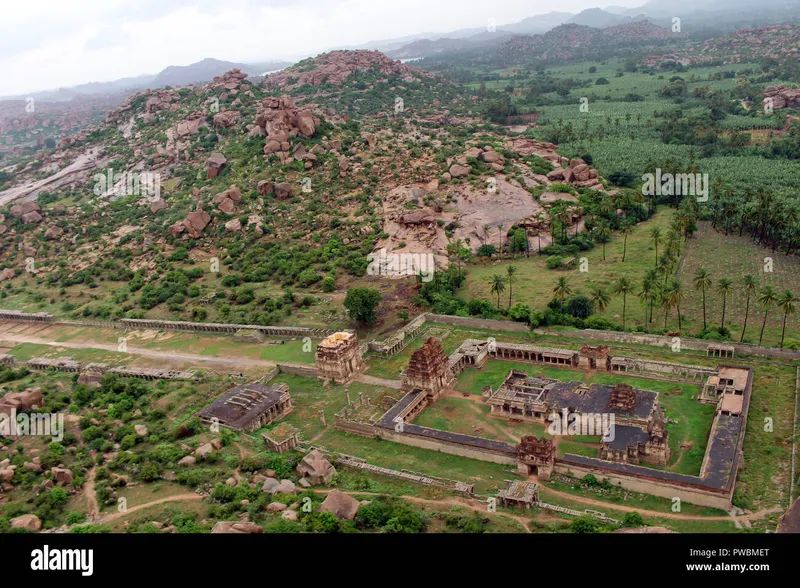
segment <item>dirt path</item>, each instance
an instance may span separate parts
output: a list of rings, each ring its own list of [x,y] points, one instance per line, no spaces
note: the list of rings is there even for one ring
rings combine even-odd
[[[99,514],[99,506],[97,502],[95,490],[95,477],[97,466],[94,466],[88,473],[84,486],[84,491],[89,509],[88,518],[93,521]]]
[[[190,354],[185,354],[127,346],[126,354],[140,356],[163,361],[183,361],[189,364],[194,365],[201,363],[215,366],[264,368],[268,369],[276,366],[277,362],[265,360],[246,358],[222,358]],[[0,341],[14,343],[28,343],[39,344],[70,349],[97,349],[115,352],[119,352],[117,344],[89,343],[66,341],[60,342],[31,336],[5,332],[0,335]]]
[[[169,502],[196,500],[200,500],[204,497],[195,493],[187,493],[167,497],[159,499],[140,505],[130,508],[123,512],[118,512],[102,516],[96,521],[99,523],[108,523],[141,510]]]

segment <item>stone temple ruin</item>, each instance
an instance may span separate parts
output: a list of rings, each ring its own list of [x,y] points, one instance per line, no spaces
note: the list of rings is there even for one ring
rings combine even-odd
[[[347,332],[337,332],[321,341],[317,347],[316,354],[316,365],[318,372],[318,378],[326,380],[332,380],[337,383],[345,385],[351,383],[356,375],[365,369],[362,352],[355,334]]]
[[[403,378],[404,395],[390,403],[381,417],[357,422],[346,415],[337,415],[336,428],[353,433],[514,467],[523,475],[536,476],[539,481],[548,481],[554,472],[580,478],[589,474],[621,487],[671,499],[676,497],[698,505],[729,510],[741,458],[741,452],[754,372],[748,367],[720,366],[714,368],[672,363],[641,358],[613,356],[607,346],[585,346],[579,351],[544,348],[526,344],[466,340],[446,361],[451,375],[444,374],[441,347],[435,340],[429,340],[412,358]],[[528,376],[525,372],[511,370],[497,390],[485,387],[482,396],[494,417],[543,425],[555,424],[554,419],[567,417],[580,424],[582,436],[586,426],[594,425],[598,442],[597,457],[567,453],[559,457],[552,439],[524,436],[518,444],[415,425],[414,421],[466,367],[482,368],[487,362],[500,359],[590,371],[633,372],[641,377],[705,383],[697,401],[717,404],[702,465],[698,476],[649,467],[640,464],[667,465],[670,458],[667,419],[659,402],[659,392],[636,389],[627,384],[606,385]],[[535,501],[533,489],[520,486],[508,489],[507,500],[520,504]],[[595,418],[607,415],[611,430]]]
[[[226,427],[235,431],[254,431],[287,415],[293,408],[287,384],[270,385],[266,386],[257,382],[235,387],[207,407],[198,412],[197,416],[204,422]],[[276,439],[280,443],[286,439]]]
[[[453,385],[456,379],[449,366],[449,360],[440,343],[435,337],[430,337],[421,348],[415,351],[411,356],[408,368],[402,374],[402,390],[422,389],[426,392],[431,401],[437,400],[445,390]]]

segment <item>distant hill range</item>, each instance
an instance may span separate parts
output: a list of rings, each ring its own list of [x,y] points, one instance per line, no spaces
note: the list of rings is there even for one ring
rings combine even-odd
[[[206,82],[232,69],[237,68],[251,76],[260,76],[265,73],[277,71],[293,64],[289,62],[281,61],[246,64],[208,58],[186,66],[169,66],[156,75],[145,75],[120,79],[107,82],[93,82],[66,88],[44,91],[23,95],[0,98],[4,100],[16,100],[32,97],[38,100],[54,102],[71,100],[78,97],[118,94],[144,89],[162,88],[168,86],[174,87]]]

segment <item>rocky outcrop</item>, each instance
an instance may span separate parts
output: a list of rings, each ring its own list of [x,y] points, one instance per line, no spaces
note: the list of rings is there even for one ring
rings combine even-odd
[[[206,163],[206,176],[209,180],[217,177],[227,163],[227,160],[223,154],[219,153],[212,153]]]
[[[264,150],[264,155],[270,155],[276,153],[283,153],[283,160],[287,155],[290,147],[289,140],[294,137],[298,136],[308,139],[315,135],[318,122],[310,109],[297,109],[291,96],[286,95],[279,97],[266,97],[258,107],[255,122],[257,126],[263,130],[267,138]]]
[[[259,534],[263,533],[263,529],[254,523],[246,522],[217,522],[210,533],[216,534],[218,533],[233,534]]]
[[[320,506],[320,512],[330,512],[340,519],[351,520],[355,517],[361,504],[352,497],[337,490],[332,490]]]
[[[7,392],[0,401],[0,412],[9,413],[12,408],[17,411],[28,410],[34,407],[41,406],[43,402],[43,398],[42,389],[38,387],[36,388],[29,388],[21,392]]]
[[[761,103],[765,107],[769,105],[774,109],[791,108],[796,109],[800,109],[800,89],[789,89],[784,85],[778,86],[769,86],[764,91],[764,98]]]
[[[198,239],[211,221],[211,216],[202,209],[199,209],[190,213],[185,220],[177,223],[169,227],[169,231],[174,237],[184,233],[188,234],[191,238]]]
[[[449,175],[453,178],[460,178],[469,176],[471,168],[467,166],[457,164],[453,164],[449,170]]]
[[[356,50],[357,51],[342,50],[328,52],[309,60],[304,60],[291,67],[266,77],[263,83],[266,89],[284,89],[300,87],[307,84],[312,85],[329,84],[335,86],[343,84],[353,72],[378,69],[382,74],[401,76],[404,82],[420,81],[424,78],[436,78],[433,74],[407,66],[390,58],[378,51]]]
[[[10,214],[16,218],[22,219],[26,224],[30,222],[36,222],[40,221],[42,217],[38,214],[41,210],[40,206],[34,202],[24,202],[22,203],[13,205],[9,210]],[[30,220],[37,218],[38,216],[38,221]],[[29,220],[25,220],[27,216]]]
[[[10,525],[12,529],[23,529],[32,532],[37,532],[41,530],[42,524],[39,518],[33,514],[21,515],[10,520]]]
[[[322,455],[318,450],[313,450],[304,456],[300,463],[296,468],[297,473],[309,482],[312,486],[324,484],[328,484],[331,478],[336,471],[333,465],[326,459]]]
[[[226,190],[216,195],[212,201],[220,211],[228,214],[232,214],[236,211],[237,207],[242,201],[242,195],[238,188],[232,185]]]
[[[55,240],[62,235],[64,231],[60,227],[54,226],[47,229],[44,235],[46,240]]]
[[[292,197],[293,193],[292,185],[286,182],[274,184],[274,189],[275,197],[279,200],[283,200],[288,199]]]

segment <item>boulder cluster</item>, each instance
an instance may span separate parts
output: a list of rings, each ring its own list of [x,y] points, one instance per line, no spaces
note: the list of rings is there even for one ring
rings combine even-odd
[[[764,91],[764,98],[762,102],[764,106],[771,103],[773,109],[791,108],[796,109],[800,109],[800,89],[788,89],[785,84],[778,86],[769,86]]]
[[[258,107],[255,122],[260,134],[267,137],[264,151],[264,155],[278,154],[282,161],[289,157],[290,144],[289,139],[298,136],[308,139],[314,136],[319,121],[308,108],[300,109],[296,107],[291,96],[285,95],[278,97],[266,97]],[[296,158],[302,159],[305,153]]]

